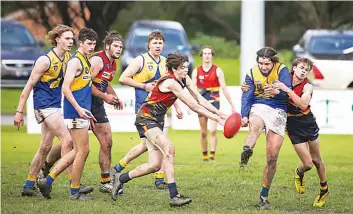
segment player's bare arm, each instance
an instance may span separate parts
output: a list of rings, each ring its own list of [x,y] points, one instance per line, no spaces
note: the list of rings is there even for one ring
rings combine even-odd
[[[194,98],[198,103],[198,104],[207,109],[207,110],[212,112],[220,116],[220,117],[224,117],[223,113],[221,112],[216,108],[208,101],[202,96],[199,94],[196,88],[196,86],[192,85],[192,81],[189,76],[186,76],[186,88],[187,88],[189,92]]]
[[[153,89],[154,85],[153,83],[146,83],[148,84],[138,82],[133,79],[133,75],[137,73],[142,67],[143,63],[143,57],[141,56],[137,56],[133,61],[125,70],[122,74],[119,79],[120,83],[127,85],[132,87],[139,88],[143,89],[147,91],[151,91]]]
[[[231,98],[229,91],[226,85],[223,71],[218,67],[216,71],[216,72],[218,79],[219,82],[222,89],[223,93],[228,101],[232,108],[232,112],[236,112],[234,111],[236,110]]]
[[[185,90],[183,90],[179,84],[174,80],[167,80],[160,86],[162,87],[166,87],[168,90],[172,92],[183,102],[192,110],[198,113],[207,117],[208,118],[220,123],[225,122],[217,115],[212,113],[202,106],[197,103],[193,96]]]
[[[79,105],[75,99],[70,88],[71,85],[76,75],[82,71],[82,68],[79,59],[75,58],[73,58],[68,62],[64,80],[62,87],[62,91],[64,95],[73,106],[80,116],[80,117],[85,119],[89,119],[93,118],[93,116],[89,110],[85,109],[80,106]]]
[[[14,120],[14,126],[15,126],[19,129],[24,124],[24,120],[23,113],[24,107],[28,99],[30,93],[35,85],[39,80],[43,74],[44,72],[48,70],[50,65],[50,61],[48,57],[44,56],[40,56],[42,57],[39,57],[35,64],[33,68],[30,76],[20,96],[19,104],[16,113]]]
[[[313,86],[310,84],[306,84],[303,89],[303,93],[301,97],[298,96],[294,91],[289,88],[284,84],[280,82],[276,82],[278,83],[275,83],[275,86],[287,93],[290,98],[292,99],[296,106],[300,108],[301,110],[305,110],[309,105],[311,99],[311,95],[313,91]]]
[[[180,101],[176,100],[177,101],[173,104],[175,108],[177,114],[177,118],[180,119],[184,118],[183,117],[183,112],[181,110],[178,102]]]
[[[104,93],[99,90],[93,85],[92,86],[92,95],[98,97],[102,99],[107,103],[113,105],[114,105],[118,104],[117,97],[111,94],[105,93]],[[92,80],[94,79],[103,68],[104,65],[103,60],[101,57],[97,56],[92,56],[94,57],[91,57],[89,61],[90,61],[92,72]]]

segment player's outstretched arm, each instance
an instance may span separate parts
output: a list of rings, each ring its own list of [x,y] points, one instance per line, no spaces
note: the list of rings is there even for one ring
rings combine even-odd
[[[232,110],[233,113],[234,111],[235,113],[236,109],[232,101],[229,91],[225,82],[224,75],[223,71],[218,67],[216,71],[216,72],[218,79],[219,82],[222,89],[223,93],[231,106]]]
[[[80,116],[82,118],[87,119],[91,119],[92,115],[89,110],[85,109],[80,106],[79,105],[74,97],[70,88],[73,81],[77,73],[81,72],[83,68],[81,66],[80,60],[76,58],[72,58],[67,64],[67,66],[66,70],[63,84],[62,89],[62,91],[64,95],[73,106]]]
[[[242,118],[246,117],[247,119],[249,116],[250,110],[253,103],[254,92],[255,88],[253,81],[249,76],[247,73],[245,80],[246,85],[247,85],[250,87],[248,91],[244,91],[242,95],[241,102],[241,112]]]
[[[202,96],[199,93],[196,88],[196,86],[192,85],[191,80],[189,76],[186,76],[186,88],[187,88],[189,92],[197,102],[200,105],[205,108],[209,111],[220,116],[221,117],[223,116],[222,112],[221,112],[216,108]]]
[[[191,94],[184,90],[183,91],[180,85],[174,80],[165,80],[166,87],[172,92],[183,102],[193,111],[205,116],[206,117],[219,123],[224,122],[218,115],[214,114],[206,109],[202,106],[197,103],[193,96],[189,95]]]
[[[39,80],[43,74],[44,72],[48,70],[50,65],[50,61],[48,57],[44,56],[40,56],[35,63],[28,81],[27,82],[20,96],[18,107],[16,113],[14,120],[14,125],[18,128],[18,130],[21,125],[23,126],[24,120],[23,115],[24,107],[28,99],[29,95],[31,91],[35,85]]]

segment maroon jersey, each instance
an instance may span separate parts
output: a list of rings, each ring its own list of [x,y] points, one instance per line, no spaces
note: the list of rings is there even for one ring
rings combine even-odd
[[[298,107],[296,107],[294,102],[293,100],[289,98],[288,101],[288,116],[297,116],[306,115],[310,113],[311,112],[310,108],[310,104],[305,110],[302,110]],[[304,79],[302,82],[294,86],[293,85],[293,89],[294,93],[300,97],[302,96],[304,87],[306,84],[310,84],[307,79]],[[293,74],[291,74],[291,79],[293,79]]]
[[[93,81],[94,86],[99,90],[105,93],[107,88],[109,84],[113,79],[116,69],[116,63],[114,59],[111,63],[110,61],[105,52],[106,51],[100,51],[96,53],[92,56],[97,56],[101,58],[103,61],[103,67]]]
[[[219,102],[220,98],[220,94],[219,93],[220,89],[220,85],[218,79],[216,71],[217,71],[217,67],[216,65],[212,65],[208,72],[204,71],[202,66],[197,67],[197,78],[196,76],[197,81],[196,84],[198,88],[200,94],[207,100],[214,102]]]
[[[136,123],[138,123],[147,119],[155,121],[159,123],[164,123],[164,118],[167,111],[174,103],[177,99],[177,96],[173,94],[175,93],[169,92],[161,92],[159,89],[159,85],[164,81],[168,79],[173,79],[179,83],[184,89],[185,85],[185,80],[181,81],[175,78],[174,74],[167,74],[167,75],[163,77],[158,80],[155,86],[137,112]]]

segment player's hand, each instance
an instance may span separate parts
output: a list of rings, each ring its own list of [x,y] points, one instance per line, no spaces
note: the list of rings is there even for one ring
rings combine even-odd
[[[182,119],[183,117],[183,113],[180,108],[176,108],[176,111],[177,115],[176,115],[178,119]]]
[[[144,89],[149,92],[152,91],[153,87],[154,89],[155,84],[153,83],[146,83]]]
[[[232,113],[236,112],[236,109],[234,105],[232,105],[231,108]]]
[[[122,101],[117,97],[116,98],[116,103],[118,103],[114,105],[114,108],[117,110],[123,110],[124,106]]]
[[[17,128],[17,130],[19,130],[21,125],[22,127],[24,124],[24,118],[23,113],[17,112],[16,113],[14,119],[14,126],[18,127]]]
[[[92,119],[96,122],[97,122],[97,121],[93,115],[90,111],[84,108],[81,107],[77,110],[79,111],[77,111],[81,118],[89,120]]]
[[[218,118],[220,119],[217,121],[221,126],[224,126],[226,119],[222,118]]]
[[[249,91],[251,87],[248,85],[247,85],[245,81],[241,84],[241,88],[242,92],[246,92]]]
[[[218,116],[222,119],[224,119],[224,120],[228,118],[228,115],[224,114],[223,112],[219,112]]]
[[[247,127],[249,123],[249,121],[247,117],[243,117],[245,118],[242,118],[241,125],[243,127]]]
[[[288,92],[289,88],[283,83],[279,81],[277,81],[274,83],[274,87],[277,89],[279,89],[285,92]]]
[[[105,102],[111,105],[116,105],[118,104],[118,100],[119,100],[117,97],[117,96],[110,94],[105,94],[104,99]]]

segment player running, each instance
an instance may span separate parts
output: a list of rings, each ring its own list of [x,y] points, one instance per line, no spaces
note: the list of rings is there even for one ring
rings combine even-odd
[[[316,168],[320,181],[320,191],[313,203],[313,207],[321,207],[325,205],[329,193],[326,178],[326,174],[325,165],[321,157],[319,139],[319,129],[309,104],[312,97],[313,87],[308,81],[307,77],[313,67],[313,63],[310,59],[304,58],[296,58],[292,65],[292,72],[291,76],[292,80],[293,90],[289,88],[281,82],[273,84],[279,89],[284,91],[289,95],[288,106],[287,133],[291,141],[296,152],[302,163],[297,168],[295,171],[295,183],[296,191],[301,194],[305,192],[304,183],[304,173],[310,170],[314,164]]]
[[[64,146],[72,146],[72,139],[62,117],[61,112],[62,84],[62,80],[66,64],[70,57],[69,51],[71,50],[74,38],[74,30],[69,26],[58,24],[53,30],[48,32],[47,39],[52,43],[53,47],[46,54],[41,56],[36,60],[29,79],[21,94],[19,103],[14,120],[14,124],[18,129],[24,124],[23,110],[32,89],[33,89],[33,99],[35,116],[38,123],[41,124],[41,143],[31,163],[29,174],[25,182],[23,189],[22,196],[35,196],[37,193],[34,186],[39,172],[51,148],[54,137],[57,136]]]
[[[148,94],[153,88],[156,81],[167,73],[165,65],[166,61],[165,57],[161,56],[164,46],[164,36],[162,31],[154,30],[149,34],[147,42],[148,52],[145,53],[135,58],[133,62],[128,66],[122,74],[119,80],[121,83],[135,88],[135,113],[137,113],[141,105],[146,99]],[[146,139],[142,137],[141,143],[132,148],[119,163],[112,168],[112,174],[121,173],[128,163],[142,154],[147,151],[146,143]],[[163,164],[161,170],[155,173],[155,187],[158,189],[168,189],[167,185],[164,181],[164,175]],[[179,118],[182,118],[182,113],[178,106],[175,106]],[[167,136],[168,127],[165,125],[163,132]]]
[[[223,72],[220,67],[213,64],[212,61],[214,54],[212,47],[206,46],[200,50],[200,55],[202,58],[202,65],[193,70],[192,77],[192,81],[194,86],[198,88],[199,93],[215,107],[215,108],[220,109],[220,97],[219,92],[221,88],[230,105],[231,105],[232,112],[235,112],[235,106],[234,106],[230,95],[226,85]],[[203,116],[204,115],[199,115],[199,120],[201,131],[201,150],[202,148],[203,161],[208,161],[207,140],[208,127],[207,129],[208,118]],[[210,153],[209,160],[214,162],[215,158],[216,147],[218,142],[217,135],[217,123],[214,121],[210,121],[210,135],[211,133],[210,142]]]
[[[174,158],[175,150],[173,145],[167,137],[163,133],[164,121],[165,115],[170,107],[178,98],[186,104],[190,109],[211,119],[223,125],[225,121],[221,118],[222,114],[215,114],[219,111],[201,96],[191,85],[191,79],[187,76],[189,63],[188,62],[188,57],[179,53],[170,53],[167,58],[166,65],[169,73],[158,81],[145,102],[141,105],[137,114],[135,124],[141,138],[145,138],[147,148],[149,155],[148,163],[143,164],[131,171],[120,174],[115,176],[114,181],[112,195],[113,200],[117,199],[119,190],[123,188],[123,184],[135,178],[140,177],[155,172],[159,170],[163,161],[165,165],[165,170],[167,177],[170,200],[169,204],[172,206],[182,206],[192,202],[190,198],[180,195],[177,189],[174,172]],[[182,90],[186,87],[190,92]]]

